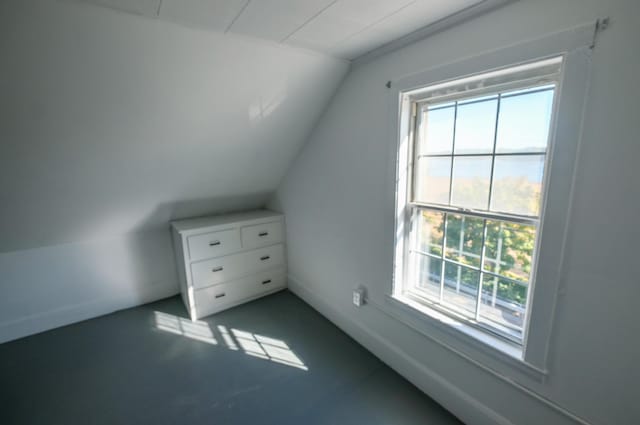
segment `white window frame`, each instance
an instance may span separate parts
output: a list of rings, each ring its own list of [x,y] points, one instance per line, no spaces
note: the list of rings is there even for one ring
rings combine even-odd
[[[556,300],[561,288],[567,235],[586,90],[588,81],[595,25],[587,25],[536,40],[494,51],[459,62],[435,68],[391,82],[390,110],[393,117],[391,137],[398,143],[392,143],[390,157],[393,161],[391,177],[395,223],[394,234],[394,260],[393,283],[385,290],[388,296],[384,307],[387,312],[419,332],[461,355],[490,369],[513,377],[526,376],[541,381],[548,373],[548,354],[551,348],[553,323],[556,307]],[[532,275],[529,297],[529,312],[525,326],[525,339],[521,348],[507,342],[403,295],[406,274],[405,254],[410,232],[408,181],[411,175],[411,92],[429,86],[558,56],[563,57],[562,70],[555,90],[554,109],[550,131],[541,214],[541,223],[538,235],[538,257]]]
[[[465,321],[468,325],[502,338],[513,345],[508,351],[518,355],[522,348],[522,341],[506,332],[501,332],[498,325],[492,326],[480,320],[483,275],[494,275],[483,268],[484,248],[480,256],[479,283],[476,298],[475,319],[466,318],[457,311],[455,304],[449,307],[431,300],[421,289],[417,288],[416,258],[408,253],[415,249],[418,213],[422,210],[458,215],[479,219],[533,225],[539,228],[539,216],[503,213],[486,210],[477,210],[422,202],[415,199],[417,172],[417,148],[423,111],[430,104],[450,103],[454,101],[462,101],[495,94],[508,92],[526,89],[554,90],[552,114],[552,120],[558,96],[556,97],[562,64],[562,55],[552,58],[481,74],[477,76],[462,79],[403,93],[409,100],[411,111],[411,121],[409,129],[410,154],[408,167],[411,174],[407,180],[407,219],[411,221],[412,234],[405,239],[403,275],[394,289],[394,293],[418,302],[428,303],[433,308],[444,312]],[[547,186],[547,172],[551,147],[549,143],[545,151],[508,153],[503,155],[544,155],[545,159],[541,198],[540,202],[542,207]],[[539,235],[536,230],[535,238],[536,242],[532,262],[533,269],[529,281],[534,282]],[[456,157],[469,157],[469,154],[458,154],[452,152],[450,187],[453,183],[453,169]],[[496,135],[494,135],[494,152],[470,155],[490,157],[493,161],[502,154],[495,152]],[[527,301],[525,307],[527,321],[531,285],[527,285]],[[442,266],[453,261],[446,259],[443,246]],[[499,94],[496,113],[500,110],[500,102],[504,97]],[[493,179],[489,183],[489,199],[491,199]],[[526,337],[526,321],[523,325],[523,333]],[[444,234],[443,245],[448,238]],[[496,116],[496,126],[500,117]],[[443,288],[441,280],[441,298]],[[521,96],[527,94],[515,94]],[[451,190],[449,196],[451,202]]]

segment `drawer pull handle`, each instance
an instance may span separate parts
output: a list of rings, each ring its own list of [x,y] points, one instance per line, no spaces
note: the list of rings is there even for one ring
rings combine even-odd
[[[221,245],[221,242],[219,241],[212,241],[214,242],[210,242],[209,245],[210,246],[212,247],[215,246]]]
[[[223,293],[222,293],[215,295],[215,297],[216,299],[224,297],[227,294]]]
[[[262,281],[263,286],[264,285],[272,282],[272,280],[271,279],[267,279],[267,280]]]
[[[215,268],[214,269],[213,267],[212,272],[218,272],[223,270],[223,267],[221,266]]]
[[[261,261],[265,261],[271,258],[270,257],[269,255],[266,256],[264,256],[260,258]]]
[[[270,233],[266,232],[261,232],[260,234],[259,232],[259,237],[269,236],[267,235]]]

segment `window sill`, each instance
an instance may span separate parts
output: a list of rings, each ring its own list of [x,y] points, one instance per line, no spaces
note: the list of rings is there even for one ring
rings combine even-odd
[[[410,297],[404,296],[394,296],[393,299],[405,304],[420,313],[427,315],[431,318],[460,332],[510,356],[521,361],[523,358],[523,352],[522,347],[508,342],[496,336],[490,334],[470,325],[463,320],[457,320],[454,316],[448,315],[436,309],[422,303]]]
[[[410,327],[414,330],[457,354],[462,357],[490,372],[506,379],[520,381],[524,378],[532,379],[537,382],[544,382],[548,372],[523,360],[522,349],[503,340],[480,330],[402,295],[387,295],[384,305],[373,304],[386,314]]]

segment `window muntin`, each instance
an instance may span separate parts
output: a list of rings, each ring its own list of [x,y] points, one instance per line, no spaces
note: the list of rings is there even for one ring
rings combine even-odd
[[[487,97],[465,99],[444,105],[417,103],[417,128],[414,148],[415,158],[412,202],[417,203],[432,204],[491,212],[539,217],[541,193],[555,85],[544,86],[502,93]]]
[[[524,337],[543,195],[543,186],[548,147],[548,137],[556,85],[551,71],[535,81],[535,75],[525,81],[512,80],[491,90],[484,87],[481,93],[466,94],[458,88],[454,99],[435,96],[413,102],[416,120],[413,144],[413,173],[410,206],[412,219],[409,253],[407,295],[516,343],[521,346]]]

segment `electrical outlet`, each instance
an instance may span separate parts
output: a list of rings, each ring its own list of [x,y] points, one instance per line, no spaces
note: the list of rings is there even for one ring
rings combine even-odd
[[[364,292],[364,288],[360,287],[356,288],[353,292],[353,304],[358,307],[361,307],[364,303],[365,294]]]

